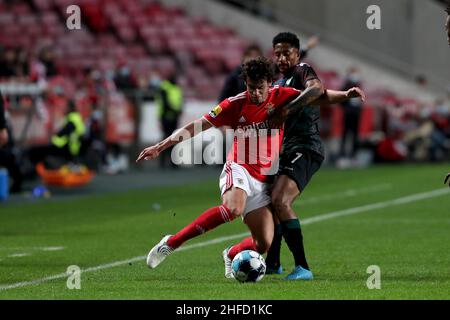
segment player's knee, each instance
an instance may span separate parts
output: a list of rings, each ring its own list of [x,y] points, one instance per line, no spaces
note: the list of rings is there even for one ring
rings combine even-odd
[[[243,215],[244,211],[244,207],[243,206],[230,204],[229,205],[225,204],[225,205],[228,209],[231,215],[232,220],[233,219],[242,215]]]
[[[283,195],[281,194],[273,194],[271,199],[273,208],[274,208],[277,213],[282,212],[284,212],[290,209],[291,205],[290,201]]]
[[[231,211],[231,212],[234,217],[238,217],[242,216],[244,212],[244,208],[240,206],[238,206],[234,207]]]
[[[267,253],[269,251],[271,243],[269,242],[271,241],[263,240],[258,240],[260,241],[255,241],[255,244],[257,252],[261,254]]]

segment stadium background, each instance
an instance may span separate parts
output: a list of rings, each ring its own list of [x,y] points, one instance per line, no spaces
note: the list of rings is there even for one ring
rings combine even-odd
[[[34,199],[28,193],[40,183],[39,179],[25,182],[25,193],[11,196],[0,205],[4,227],[20,228],[20,216],[28,220],[25,210],[34,212],[33,220],[50,215],[47,210],[68,197],[74,205],[93,193],[122,192],[150,187],[150,193],[158,194],[160,187],[191,184],[191,180],[212,182],[206,186],[215,186],[219,168],[199,166],[176,171],[158,171],[157,161],[134,166],[134,159],[141,148],[158,140],[162,136],[150,83],[156,78],[164,79],[175,73],[182,88],[185,102],[180,125],[200,116],[215,106],[226,76],[241,62],[243,52],[248,45],[257,43],[267,56],[271,56],[271,39],[277,32],[289,30],[299,35],[303,46],[312,35],[321,37],[318,46],[310,51],[305,61],[312,65],[327,88],[339,89],[345,80],[347,70],[354,65],[358,67],[367,96],[362,112],[359,129],[360,147],[355,158],[344,161],[338,156],[343,113],[339,105],[321,109],[321,132],[327,147],[326,169],[311,186],[311,196],[318,197],[322,191],[320,184],[327,183],[324,175],[331,175],[339,189],[340,179],[347,179],[356,195],[360,184],[372,183],[371,176],[378,174],[389,182],[378,181],[374,190],[383,190],[386,199],[390,199],[396,182],[388,181],[393,172],[401,172],[397,178],[405,189],[403,196],[442,187],[443,178],[448,171],[450,155],[450,68],[448,62],[448,46],[444,29],[445,12],[443,2],[416,0],[383,1],[329,0],[314,1],[262,0],[245,1],[169,0],[161,1],[135,0],[0,0],[0,54],[3,65],[12,65],[12,73],[1,75],[0,90],[5,97],[18,155],[29,146],[46,143],[61,124],[67,103],[72,99],[88,124],[95,117],[100,117],[105,145],[119,145],[122,161],[119,170],[108,171],[96,165],[97,175],[92,183],[84,187],[71,189],[50,187],[51,199]],[[366,7],[375,3],[381,7],[381,30],[368,30]],[[389,145],[394,155],[385,171],[374,163],[381,141]],[[81,30],[67,30],[67,7],[74,4],[81,8]],[[24,270],[19,274],[7,273],[0,283],[7,284],[36,278],[34,271]],[[409,174],[412,180],[430,178],[421,186],[425,189],[409,190],[403,180]],[[162,203],[152,197],[143,208],[159,212]],[[7,271],[15,261],[4,254],[0,261]],[[199,198],[198,206],[189,213],[194,217],[205,206]],[[37,288],[32,297],[45,298]],[[435,293],[437,297],[449,298],[438,289]],[[159,237],[159,226],[155,225],[155,239]],[[431,146],[437,146],[437,153],[430,154]],[[112,261],[105,253],[103,262]],[[143,252],[153,241],[142,246]],[[429,209],[439,215],[442,210]]]

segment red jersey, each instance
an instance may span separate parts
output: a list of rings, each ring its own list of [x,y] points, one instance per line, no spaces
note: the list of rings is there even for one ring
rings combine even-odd
[[[270,128],[268,121],[269,115],[296,98],[302,92],[294,88],[274,86],[269,89],[268,97],[265,102],[256,105],[251,102],[247,91],[226,99],[203,117],[215,127],[228,126],[235,130],[233,147],[227,158],[239,164],[248,170],[251,176],[260,181],[264,182],[268,182],[271,176],[275,174],[272,167],[273,163],[278,157],[282,143],[283,131],[275,128]]]

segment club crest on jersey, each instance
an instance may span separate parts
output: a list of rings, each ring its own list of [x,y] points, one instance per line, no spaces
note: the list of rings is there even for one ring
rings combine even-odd
[[[222,107],[221,109],[220,105],[218,105],[210,111],[209,114],[212,118],[216,118],[220,113],[222,111]]]
[[[267,111],[268,115],[272,115],[275,111],[275,108],[273,103],[268,103],[265,107]]]

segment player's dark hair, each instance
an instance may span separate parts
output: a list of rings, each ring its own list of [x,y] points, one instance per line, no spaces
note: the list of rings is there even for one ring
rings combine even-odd
[[[242,71],[241,75],[244,80],[260,81],[265,80],[272,82],[275,76],[275,67],[274,63],[270,60],[264,57],[258,57],[248,61],[242,65]]]
[[[273,39],[272,43],[273,45],[274,48],[276,44],[283,43],[287,43],[291,45],[291,46],[295,48],[300,49],[300,41],[298,37],[294,34],[289,32],[284,32],[277,34]]]
[[[450,15],[450,0],[448,1],[447,2],[447,6],[445,11],[449,14],[447,15]]]

